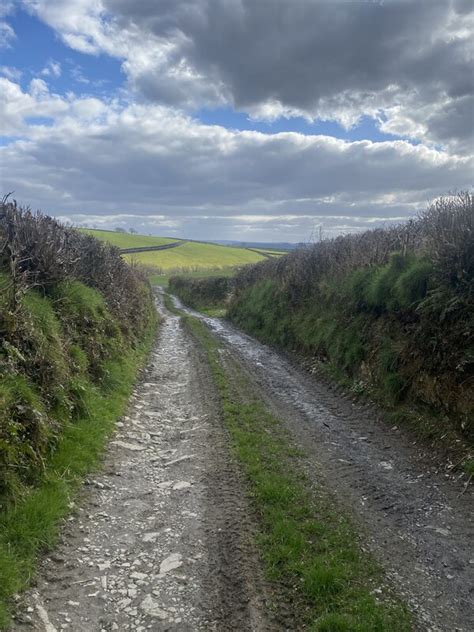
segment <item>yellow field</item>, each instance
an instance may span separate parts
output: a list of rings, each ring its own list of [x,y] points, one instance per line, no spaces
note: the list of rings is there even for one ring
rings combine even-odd
[[[257,262],[265,258],[257,253],[242,249],[196,242],[188,242],[178,247],[163,251],[139,253],[126,255],[126,259],[137,261],[147,266],[158,267],[164,270],[179,269],[218,268],[233,267]]]
[[[244,248],[237,248],[200,242],[189,242],[183,241],[182,245],[168,250],[137,253],[123,256],[129,261],[136,261],[146,266],[162,270],[164,272],[168,271],[230,268],[262,261],[265,257],[257,253]],[[85,229],[84,232],[122,248],[162,245],[181,240],[172,238],[153,237],[140,235],[133,235],[117,232]]]

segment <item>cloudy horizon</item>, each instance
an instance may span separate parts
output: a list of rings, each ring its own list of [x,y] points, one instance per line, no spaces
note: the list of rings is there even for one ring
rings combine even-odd
[[[1,194],[13,191],[17,200],[76,225],[132,229],[139,232],[188,238],[258,241],[307,241],[321,228],[326,237],[402,221],[422,211],[433,198],[451,192],[472,189],[474,159],[473,90],[472,71],[474,14],[470,0],[386,1],[181,0],[5,0],[0,3],[0,38]]]

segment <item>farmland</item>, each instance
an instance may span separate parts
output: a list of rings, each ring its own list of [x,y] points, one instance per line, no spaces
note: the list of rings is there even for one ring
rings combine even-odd
[[[124,233],[124,232],[95,229],[81,229],[81,232],[91,235],[102,241],[105,241],[121,249],[134,247],[151,246],[160,246],[175,242],[178,239],[161,237],[141,235]]]
[[[248,264],[256,263],[265,259],[267,256],[246,248],[239,248],[208,243],[183,240],[183,244],[178,247],[169,250],[138,253],[131,255],[125,255],[126,260],[135,261],[150,268],[155,268],[157,272],[184,271],[188,272],[201,270],[233,268]],[[146,246],[158,246],[180,241],[175,238],[167,238],[138,235],[132,235],[118,232],[86,229],[85,232],[120,248],[126,248]]]

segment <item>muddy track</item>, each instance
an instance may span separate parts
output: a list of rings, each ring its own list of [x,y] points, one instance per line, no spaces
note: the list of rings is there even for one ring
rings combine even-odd
[[[85,632],[162,630],[234,632],[282,629],[265,615],[269,591],[261,574],[258,558],[252,544],[253,521],[238,468],[229,456],[228,439],[221,422],[207,362],[176,316],[166,313],[157,342],[141,383],[135,390],[127,416],[123,419],[109,446],[103,470],[91,477],[62,531],[59,546],[42,564],[36,585],[20,601],[13,630],[24,632],[28,630]]]
[[[373,409],[358,405],[308,374],[284,356],[237,330],[227,322],[186,310],[199,317],[224,345],[226,352],[248,373],[259,392],[274,414],[284,421],[291,434],[309,457],[309,472],[319,484],[322,472],[329,489],[352,515],[364,537],[365,544],[381,562],[392,581],[416,615],[422,630],[449,632],[469,632],[474,629],[474,567],[473,536],[474,502],[471,488],[463,493],[463,483],[453,476],[437,470],[424,450],[398,428],[389,426],[378,419]]]

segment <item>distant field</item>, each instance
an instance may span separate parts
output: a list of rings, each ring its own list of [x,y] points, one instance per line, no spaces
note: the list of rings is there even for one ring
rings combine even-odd
[[[246,249],[200,242],[189,242],[183,241],[183,245],[168,250],[124,255],[127,260],[136,261],[142,264],[159,270],[165,273],[173,271],[184,271],[215,270],[232,268],[265,260],[265,255]],[[85,229],[84,232],[122,248],[162,245],[180,240],[174,238],[166,238],[145,236],[109,231]]]
[[[249,248],[247,249],[251,251],[264,256],[265,258],[278,257],[288,254],[288,251],[281,251],[273,249],[265,248],[266,249],[254,248]]]
[[[265,258],[257,253],[244,249],[228,247],[196,242],[187,242],[181,246],[170,250],[154,252],[138,253],[126,257],[131,260],[135,260],[145,265],[160,268],[164,270],[183,269],[194,270],[198,268],[222,268],[238,266],[260,261]]]
[[[178,241],[179,239],[140,235],[93,229],[81,229],[81,232],[91,235],[103,241],[106,241],[120,248],[127,248],[147,246],[159,246]]]

